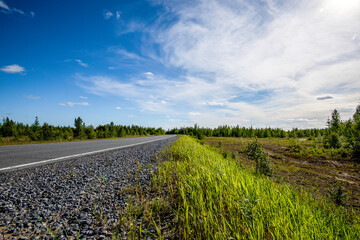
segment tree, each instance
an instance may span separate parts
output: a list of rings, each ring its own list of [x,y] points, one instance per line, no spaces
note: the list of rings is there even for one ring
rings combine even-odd
[[[340,128],[341,122],[340,114],[335,108],[332,113],[331,119],[332,120],[328,119],[328,126],[331,131],[335,131],[338,132]]]
[[[75,125],[74,136],[76,138],[85,138],[86,134],[85,133],[85,124],[81,118],[79,117],[75,119],[74,124]]]
[[[53,131],[53,126],[50,125],[46,123],[44,123],[42,127],[43,138],[45,141],[52,140],[55,134],[54,129]]]
[[[95,134],[94,127],[91,125],[87,127],[86,128],[85,132],[88,139],[94,139],[96,136],[96,132]]]

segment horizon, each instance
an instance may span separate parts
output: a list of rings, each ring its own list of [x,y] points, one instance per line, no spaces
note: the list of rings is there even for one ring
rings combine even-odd
[[[205,128],[214,128],[223,125],[260,128],[265,127],[288,129],[324,128],[334,108],[340,112],[343,121],[351,118],[360,102],[360,2],[355,0],[288,1],[280,0],[233,1],[203,0],[186,2],[158,0],[124,1],[107,0],[99,2],[79,1],[46,2],[40,1],[0,0],[0,52],[0,79],[2,87],[0,91],[0,117],[31,125],[37,115],[40,122],[58,126],[73,126],[75,117],[80,116],[86,124],[95,126],[107,124],[147,126],[168,129],[198,125]]]

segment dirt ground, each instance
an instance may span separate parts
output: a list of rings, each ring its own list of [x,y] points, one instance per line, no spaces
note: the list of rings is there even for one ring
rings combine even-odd
[[[338,157],[323,156],[319,157],[300,156],[292,157],[289,153],[289,140],[281,139],[258,139],[263,145],[264,152],[266,153],[271,161],[274,172],[272,179],[277,182],[285,182],[297,188],[306,190],[314,195],[317,199],[324,198],[328,198],[330,189],[334,187],[334,178],[341,183],[343,189],[347,196],[344,202],[344,206],[349,209],[353,209],[360,212],[360,164],[348,158],[342,159]],[[249,169],[254,168],[255,163],[246,157],[245,150],[247,143],[254,139],[234,138],[205,138],[204,143],[218,148],[221,153],[225,151],[238,158],[241,165],[245,168]],[[304,138],[299,141],[309,141]]]

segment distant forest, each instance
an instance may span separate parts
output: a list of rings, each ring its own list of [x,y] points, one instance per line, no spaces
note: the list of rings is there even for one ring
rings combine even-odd
[[[341,120],[340,114],[336,109],[332,111],[331,118],[328,118],[327,124],[327,128],[321,129],[300,129],[296,128],[286,131],[279,128],[263,128],[243,127],[237,126],[233,127],[229,126],[220,126],[214,129],[208,128],[200,128],[196,123],[194,127],[175,128],[166,132],[168,134],[183,134],[196,137],[201,140],[207,137],[238,137],[251,138],[255,137],[260,138],[267,138],[271,137],[278,138],[306,138],[316,140],[323,143],[323,147],[337,149],[342,148],[350,150],[354,158],[360,159],[360,104],[353,115],[353,117],[345,121]]]
[[[12,137],[16,139],[25,138],[29,141],[60,141],[64,140],[66,141],[74,139],[90,139],[113,138],[131,136],[163,135],[166,132],[161,128],[142,127],[133,125],[129,126],[115,125],[112,121],[110,124],[100,125],[95,128],[91,125],[86,126],[82,119],[79,117],[74,120],[74,127],[68,126],[55,126],[44,123],[41,127],[38,117],[36,117],[34,123],[30,126],[26,124],[15,122],[7,117],[3,119],[3,124],[0,123],[0,137]]]

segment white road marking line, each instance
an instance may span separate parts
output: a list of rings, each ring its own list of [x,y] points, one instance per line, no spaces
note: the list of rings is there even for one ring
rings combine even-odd
[[[153,142],[167,139],[176,136],[169,136],[169,137],[158,139],[148,141],[144,142],[138,143],[122,146],[104,149],[95,151],[78,154],[67,156],[56,158],[35,162],[24,164],[9,167],[1,168],[0,167],[0,172],[12,170],[26,167],[36,165],[41,165],[45,163],[53,162],[57,161],[62,160],[73,158],[90,155],[104,152],[113,150],[125,148],[143,144],[149,143]]]

